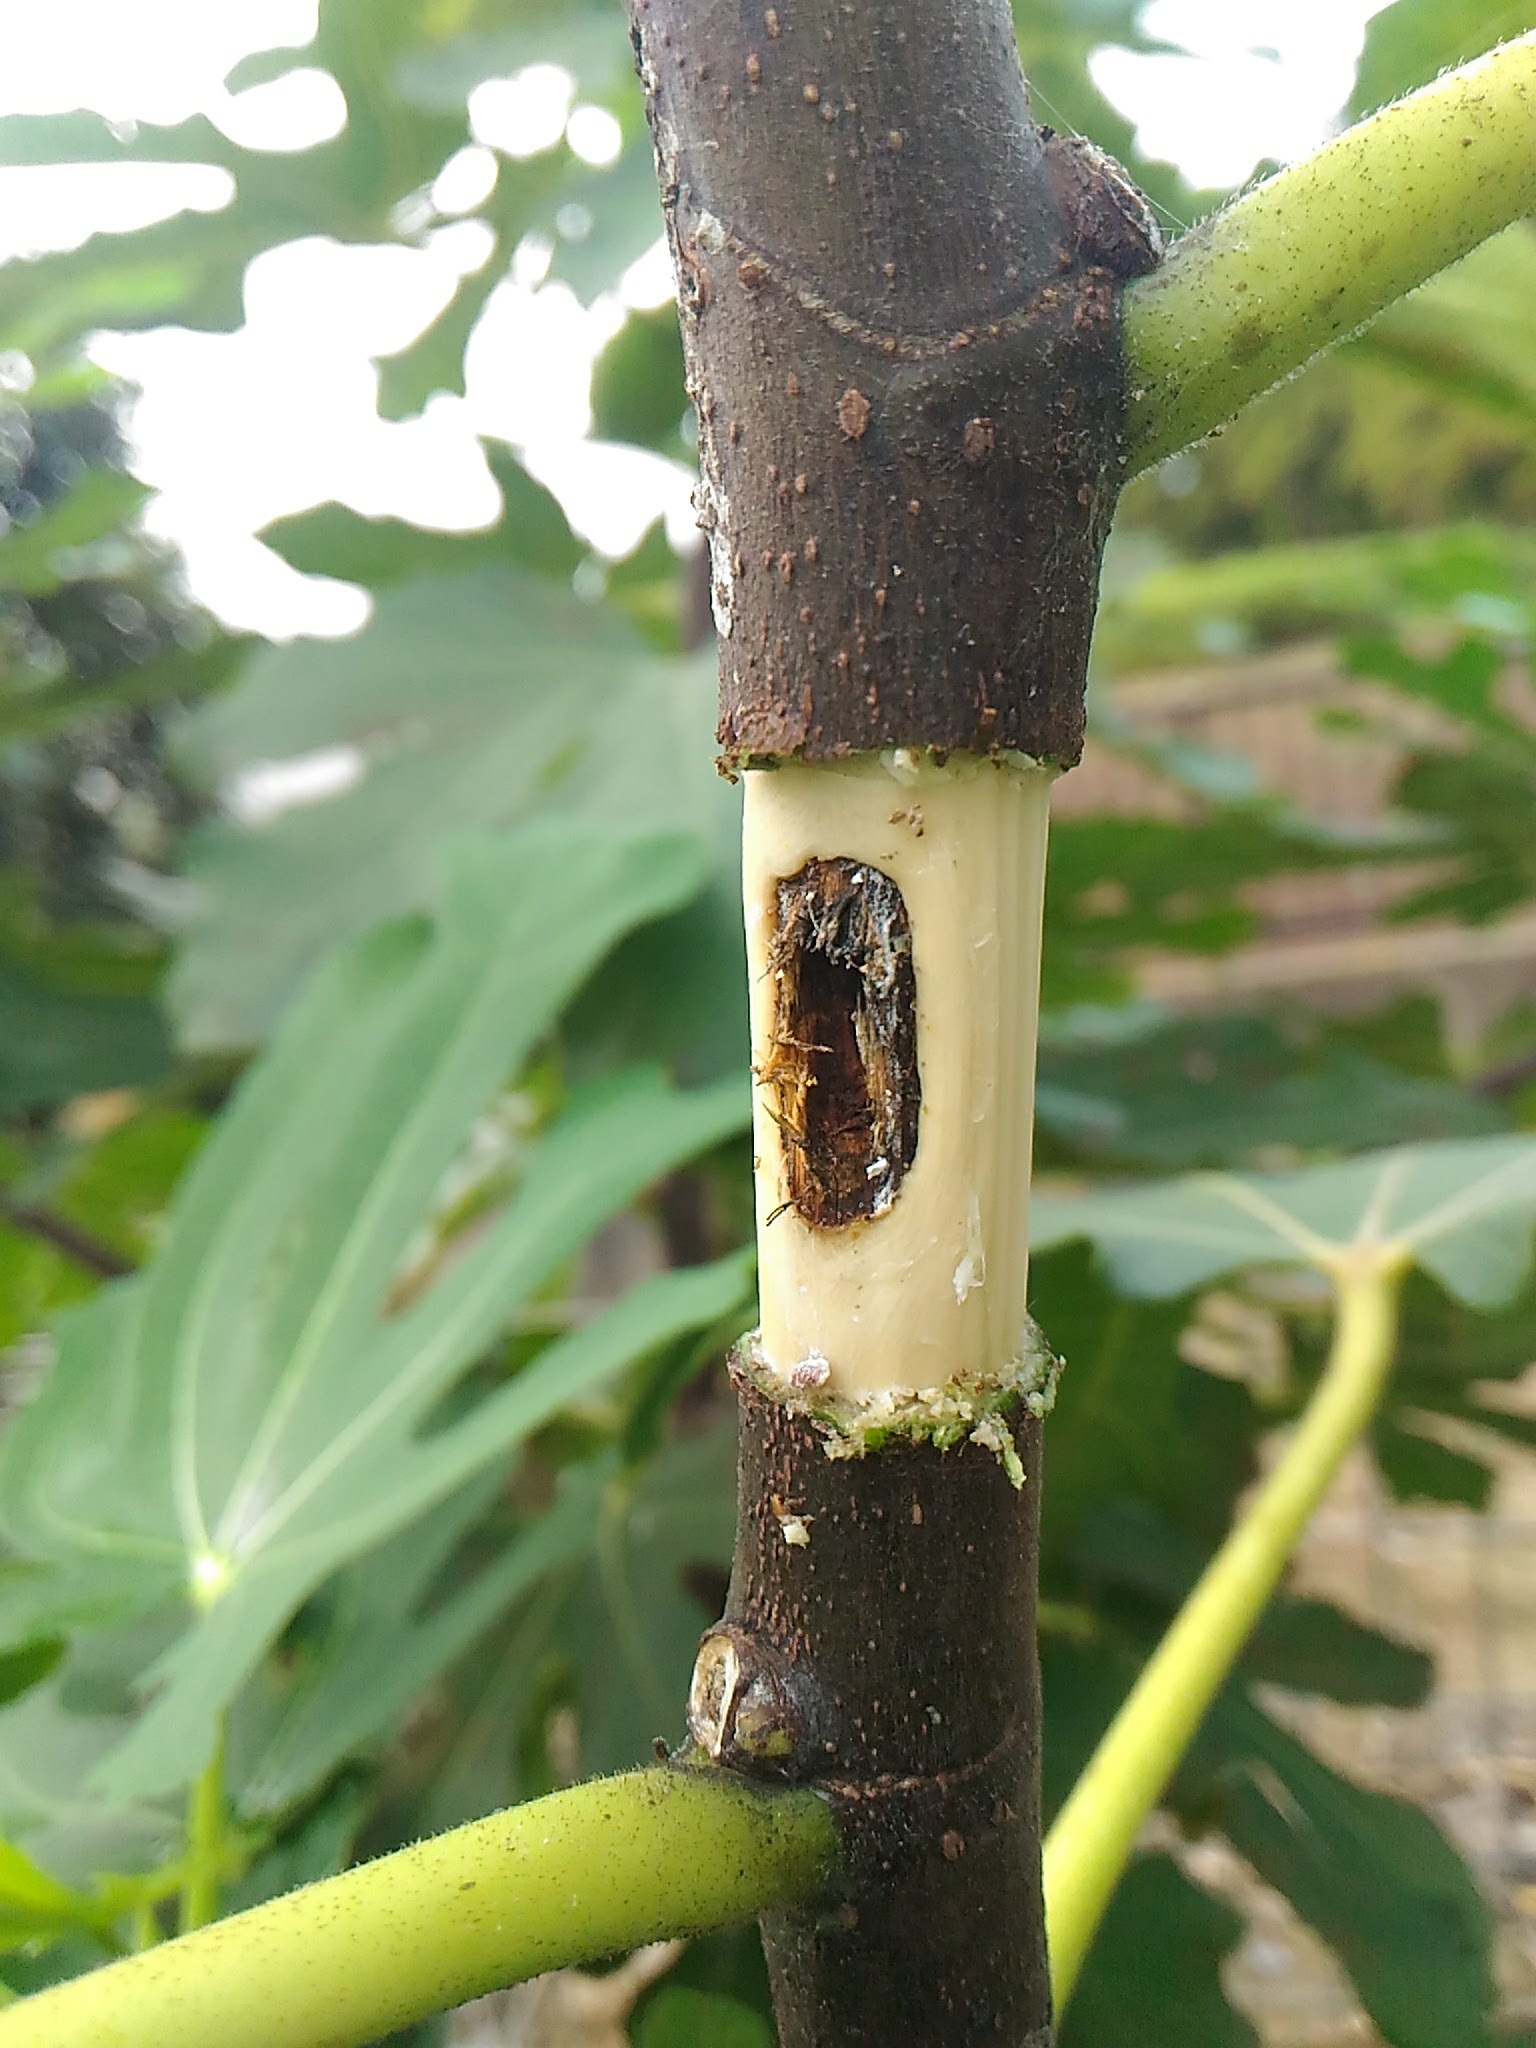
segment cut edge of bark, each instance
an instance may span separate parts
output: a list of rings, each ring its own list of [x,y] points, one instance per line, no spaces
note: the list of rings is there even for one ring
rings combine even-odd
[[[1032,1318],[1026,1318],[1019,1355],[1000,1369],[957,1376],[944,1384],[921,1388],[896,1386],[843,1393],[807,1385],[766,1357],[754,1333],[741,1341],[732,1359],[732,1376],[815,1426],[828,1459],[860,1459],[895,1442],[930,1443],[942,1451],[968,1440],[992,1452],[1016,1489],[1024,1484],[1024,1474],[1005,1419],[1020,1405],[1037,1421],[1052,1412],[1062,1363]]]

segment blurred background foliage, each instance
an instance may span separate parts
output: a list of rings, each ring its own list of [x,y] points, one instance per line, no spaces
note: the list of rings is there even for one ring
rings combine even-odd
[[[300,236],[415,248],[441,224],[433,182],[468,141],[471,93],[551,62],[618,125],[606,167],[561,142],[498,163],[478,202],[488,251],[418,338],[379,363],[379,412],[401,420],[462,385],[465,345],[521,249],[590,301],[657,240],[654,174],[620,9],[603,0],[322,0],[314,45],[245,58],[232,90],[319,66],[345,96],[345,127],[297,155],[239,148],[207,119],[129,129],[88,113],[0,118],[0,163],[213,164],[234,181],[228,205],[0,267],[0,1333],[12,1423],[0,1595],[0,1979],[21,1991],[90,1964],[176,1892],[180,1799],[220,1713],[230,1728],[226,1870],[235,1904],[676,1740],[692,1644],[722,1597],[733,1497],[723,1347],[750,1316],[743,995],[734,863],[735,795],[711,767],[712,676],[696,566],[655,525],[625,561],[598,560],[507,445],[487,443],[500,517],[454,535],[325,504],[279,521],[264,537],[296,569],[361,586],[373,610],[352,640],[274,643],[224,630],[187,595],[172,548],[146,537],[118,391],[84,353],[96,330],[238,327],[247,263]],[[1524,1130],[1536,1116],[1536,704],[1528,684],[1536,539],[1536,228],[1522,222],[1125,498],[1106,566],[1089,761],[1062,789],[1049,894],[1038,1152],[1061,1180],[1326,1161],[1364,1147]],[[1175,1787],[1171,1837],[1130,1872],[1063,2035],[1065,2048],[1260,2038],[1222,1988],[1244,1922],[1183,1851],[1222,1838],[1330,1945],[1393,2048],[1517,2038],[1496,1981],[1495,1909],[1446,1837],[1400,1800],[1323,1761],[1274,1708],[1286,1696],[1407,1710],[1435,1684],[1432,1659],[1318,1598],[1281,1601]],[[1119,1298],[1078,1246],[1039,1258],[1032,1306],[1070,1366],[1049,1441],[1045,1607],[1048,1793],[1057,1800],[1316,1370],[1324,1305],[1306,1289],[1151,1302]],[[173,1355],[205,1405],[188,1441],[239,1524],[253,1469],[304,1484],[329,1436],[370,1419],[379,1389],[348,1365],[401,1354],[400,1328],[437,1360],[409,1455],[425,1471],[469,1413],[502,1418],[470,1464],[381,1510],[360,1464],[303,1558],[225,1600],[217,1535],[156,1514]],[[1400,1499],[1485,1506],[1497,1445],[1536,1437],[1513,1388],[1536,1351],[1536,1295],[1483,1318],[1416,1280],[1400,1373],[1375,1446],[1382,1484]],[[1088,73],[1095,48],[1153,49],[1136,0],[1020,0],[1019,37],[1043,113],[1126,160],[1176,228],[1219,201],[1151,161]],[[761,1962],[752,1934],[696,1944],[634,2007],[631,2036],[648,2045],[769,2040]],[[1372,19],[1350,112],[1365,112],[1536,18],[1530,5],[1397,0]],[[668,308],[618,324],[592,375],[595,433],[681,456],[688,407]],[[340,751],[357,767],[330,796],[267,815],[229,800],[243,776]],[[53,1468],[116,1533],[72,1548],[48,1513]],[[622,849],[620,906],[579,889],[579,845]],[[487,1235],[524,1264],[464,1323]],[[466,1050],[453,1019],[511,1002],[522,1021]],[[226,1349],[191,1322],[200,1280],[218,1272]],[[113,1334],[135,1301],[162,1318],[128,1366]],[[281,1369],[302,1353],[315,1401],[293,1421]],[[517,997],[471,962],[515,942]],[[1305,1819],[1308,1856],[1275,1848],[1277,1809]],[[568,1206],[530,1249],[541,1186]]]

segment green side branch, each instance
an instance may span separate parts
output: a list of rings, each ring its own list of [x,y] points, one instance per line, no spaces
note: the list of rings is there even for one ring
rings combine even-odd
[[[1376,1412],[1394,1355],[1398,1292],[1406,1255],[1395,1248],[1340,1256],[1336,1269],[1337,1315],[1330,1355],[1317,1388],[1283,1455],[1204,1573],[1137,1681],[1055,1821],[1044,1846],[1044,1884],[1054,1998],[1064,2009],[1143,1822],[1161,1796],[1285,1571],[1297,1541],[1348,1452]]]
[[[1211,432],[1259,395],[1517,218],[1536,210],[1536,31],[1501,46],[1345,132],[1303,162],[1276,175],[1177,241],[1160,269],[1128,286],[1123,301],[1127,378],[1126,428],[1127,474],[1133,474]]]
[[[422,1842],[15,2003],[0,2013],[0,2048],[356,2048],[460,2002],[546,1971],[623,1951],[661,1937],[704,1932],[813,1894],[831,1878],[838,1850],[830,1809],[811,1791],[760,1792],[719,1771],[663,1767],[590,1782]]]
[[[212,1758],[192,1786],[188,1802],[187,1837],[187,1872],[181,1895],[180,1931],[186,1935],[217,1919],[220,1913],[226,1816],[224,1785],[225,1732],[222,1719]]]

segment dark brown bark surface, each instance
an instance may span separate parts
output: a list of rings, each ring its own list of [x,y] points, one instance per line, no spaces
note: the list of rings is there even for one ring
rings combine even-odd
[[[863,1460],[829,1460],[817,1428],[739,1378],[742,1429],[736,1554],[726,1617],[700,1661],[716,1678],[694,1690],[694,1736],[737,1768],[817,1782],[841,1813],[848,1847],[848,1885],[839,1901],[767,1917],[763,1925],[783,2048],[880,2043],[882,2048],[1013,2048],[1048,2040],[1050,2014],[1039,1877],[1039,1715],[1034,1606],[1040,1424],[1022,1413],[1013,1428],[1027,1483],[1016,1491],[992,1451],[968,1442],[941,1451],[930,1443],[889,1443]]]
[[[1119,354],[1114,282],[1153,261],[1144,215],[1090,151],[1050,139],[1032,125],[1005,0],[789,0],[768,9],[739,0],[630,0],[679,282],[685,344],[701,439],[701,521],[709,535],[721,664],[721,744],[728,765],[798,754],[811,760],[894,746],[1028,754],[1070,764],[1081,750],[1084,676],[1100,554],[1118,481]]]

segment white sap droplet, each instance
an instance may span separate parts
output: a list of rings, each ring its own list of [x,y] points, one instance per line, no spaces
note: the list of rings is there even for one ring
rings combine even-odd
[[[973,1190],[969,1198],[964,1251],[954,1270],[953,1285],[957,1303],[963,1303],[971,1292],[985,1284],[986,1265],[978,1196]]]
[[[819,1350],[812,1348],[805,1355],[791,1370],[791,1381],[798,1389],[823,1386],[830,1377],[831,1369],[829,1360]]]

